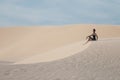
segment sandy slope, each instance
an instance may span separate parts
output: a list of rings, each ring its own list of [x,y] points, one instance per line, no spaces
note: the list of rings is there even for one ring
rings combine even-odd
[[[70,57],[64,58],[64,59],[51,62],[42,63],[34,64],[14,65],[0,64],[0,80],[119,80],[120,78],[120,38],[111,38],[107,39],[102,39],[96,42],[92,42],[90,46],[85,50]]]
[[[71,44],[67,45],[57,48],[56,48],[53,50],[43,53],[33,56],[30,57],[26,59],[19,61],[13,64],[26,64],[35,63],[46,62],[50,62],[56,60],[62,59],[76,54],[79,52],[81,52],[88,48],[90,44],[90,42],[86,44],[85,45],[86,41],[80,41],[82,42],[78,42]]]
[[[10,61],[14,62],[21,61],[28,58],[28,59],[32,57],[40,54],[47,53],[53,51],[57,48],[61,48],[65,46],[70,45],[85,39],[85,37],[89,34],[91,34],[93,28],[96,28],[99,36],[99,38],[107,38],[116,37],[120,37],[120,28],[119,26],[103,25],[68,25],[64,26],[57,26],[36,27],[38,26],[32,27],[20,27],[4,28],[0,28],[0,61]]]

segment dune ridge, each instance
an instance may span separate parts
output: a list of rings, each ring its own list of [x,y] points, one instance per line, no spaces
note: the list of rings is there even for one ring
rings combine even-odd
[[[90,42],[86,44],[85,43],[87,42],[83,41],[80,41],[82,42],[77,42],[72,44],[66,45],[62,47],[55,49],[51,51],[45,52],[47,53],[42,53],[28,58],[21,61],[19,61],[13,64],[28,64],[33,63],[46,62],[50,62],[56,60],[63,59],[67,57],[71,56],[78,53],[79,51],[79,53],[85,50],[85,48],[86,50],[88,46],[89,48]]]

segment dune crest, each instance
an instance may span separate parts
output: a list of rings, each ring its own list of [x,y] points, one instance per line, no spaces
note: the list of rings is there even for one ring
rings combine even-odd
[[[33,63],[46,62],[50,62],[56,60],[62,59],[73,55],[81,52],[85,50],[91,43],[92,42],[90,42],[86,44],[85,43],[84,45],[85,41],[80,41],[82,42],[78,42],[71,44],[58,48],[55,49],[51,51],[49,51],[45,53],[39,54],[31,57],[23,60],[21,61],[19,61],[13,64],[28,64]]]

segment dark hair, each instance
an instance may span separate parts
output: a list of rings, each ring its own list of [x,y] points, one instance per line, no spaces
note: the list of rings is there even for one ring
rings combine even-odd
[[[94,33],[96,30],[97,29],[93,29]]]

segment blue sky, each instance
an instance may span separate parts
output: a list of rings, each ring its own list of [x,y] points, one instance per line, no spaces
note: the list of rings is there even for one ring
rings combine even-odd
[[[120,25],[120,1],[118,0],[0,0],[0,26],[19,26],[43,25],[57,25],[74,24],[109,24]]]

